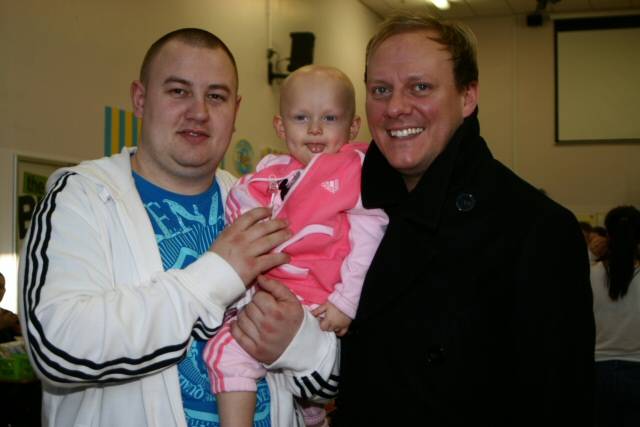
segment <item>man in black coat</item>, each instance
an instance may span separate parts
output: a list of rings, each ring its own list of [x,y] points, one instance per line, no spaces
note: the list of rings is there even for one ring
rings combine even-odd
[[[407,425],[442,426],[592,426],[594,329],[587,251],[576,217],[494,159],[481,135],[477,117],[478,73],[473,34],[457,24],[416,16],[396,16],[386,21],[367,46],[367,116],[373,140],[363,165],[363,203],[369,208],[383,208],[389,216],[390,223],[366,278],[357,314],[342,344],[341,381],[334,426]]]

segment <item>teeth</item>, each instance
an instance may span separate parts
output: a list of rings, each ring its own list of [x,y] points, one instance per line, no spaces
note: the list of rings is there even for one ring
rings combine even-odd
[[[194,137],[204,136],[207,135],[203,132],[199,131],[191,131],[185,130],[181,132],[183,133],[183,134]]]
[[[308,149],[313,153],[319,153],[324,151],[324,144],[307,144]]]
[[[406,128],[408,129],[394,130],[390,130],[389,132],[390,136],[395,137],[401,138],[409,136],[418,134],[425,130],[423,129],[425,128]]]

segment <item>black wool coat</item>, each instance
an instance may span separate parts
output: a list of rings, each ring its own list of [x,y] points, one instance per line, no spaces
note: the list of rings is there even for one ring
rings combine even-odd
[[[391,220],[366,277],[357,314],[342,342],[340,390],[334,426],[520,426],[592,426],[594,359],[594,323],[586,244],[575,217],[494,159],[480,133],[476,112],[467,118],[412,192],[408,193],[400,174],[392,168],[372,142],[363,166],[363,200],[366,207],[384,208]]]

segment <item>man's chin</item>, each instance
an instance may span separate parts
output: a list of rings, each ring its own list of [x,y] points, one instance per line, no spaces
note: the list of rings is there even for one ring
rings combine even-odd
[[[200,160],[198,161],[183,161],[178,163],[178,169],[180,170],[180,174],[184,176],[189,176],[198,177],[208,173],[213,173],[218,166],[218,162],[210,161],[204,162]]]

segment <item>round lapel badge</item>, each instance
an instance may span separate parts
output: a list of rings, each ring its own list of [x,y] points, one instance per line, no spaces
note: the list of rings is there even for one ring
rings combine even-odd
[[[463,212],[467,212],[471,210],[475,207],[476,201],[475,197],[471,194],[462,192],[456,198],[456,207],[458,211]]]

